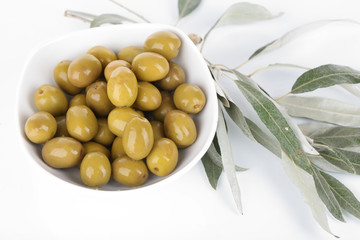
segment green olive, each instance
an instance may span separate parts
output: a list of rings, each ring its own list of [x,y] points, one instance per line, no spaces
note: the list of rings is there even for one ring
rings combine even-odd
[[[73,96],[70,101],[69,106],[69,108],[73,106],[82,105],[86,105],[86,95],[84,94],[78,94],[74,96]]]
[[[97,188],[107,184],[110,179],[111,175],[111,165],[109,160],[106,156],[106,155],[100,152],[90,152],[92,153],[87,153],[83,159],[80,166],[80,176],[83,183],[88,186]]]
[[[179,148],[184,148],[191,145],[195,141],[197,137],[197,133],[195,124],[191,117],[186,113],[180,110],[172,110],[165,116],[164,123],[164,127],[165,135],[169,138],[173,140]]]
[[[108,126],[110,131],[117,136],[118,136],[122,137],[126,125],[131,119],[135,117],[140,116],[134,109],[127,107],[123,107],[125,108],[116,108],[111,111],[108,116]]]
[[[111,145],[115,137],[115,135],[109,130],[108,126],[108,122],[106,118],[99,118],[98,120],[97,118],[98,126],[98,130],[93,140],[96,142],[101,144],[107,146]]]
[[[56,137],[70,137],[70,136],[67,129],[66,124],[66,117],[64,116],[59,116],[55,118],[57,123],[57,130],[55,136]]]
[[[160,91],[152,84],[148,82],[140,81],[142,82],[138,82],[138,93],[134,106],[136,108],[143,111],[152,111],[158,108],[160,105],[162,101]]]
[[[156,82],[156,85],[162,89],[168,91],[173,91],[179,85],[185,82],[185,73],[181,66],[173,62],[169,62],[169,71],[167,75],[162,79]]]
[[[69,168],[75,166],[80,162],[84,155],[84,149],[81,143],[75,139],[71,137],[57,137],[52,139],[45,143],[42,149],[42,157],[45,163],[52,167],[57,168]]]
[[[43,143],[52,138],[55,134],[57,130],[57,124],[55,119],[50,113],[41,111],[33,114],[28,118],[25,124],[25,133],[28,138],[31,142],[36,143],[38,144]]]
[[[175,168],[177,164],[178,160],[178,149],[175,143],[171,139],[165,138],[160,138],[155,142],[152,150],[146,159],[146,163],[150,171],[151,172],[158,176],[166,176],[170,174]]]
[[[97,79],[100,75],[102,71],[102,65],[100,61],[94,56],[90,54],[85,54],[78,57],[70,63],[68,70],[68,78],[71,84],[77,87],[81,88],[85,87],[89,85]]]
[[[123,144],[122,137],[116,137],[113,142],[111,150],[111,156],[112,160],[114,160],[119,157],[126,155],[124,149]]]
[[[139,53],[133,60],[132,63],[132,68],[136,76],[139,80],[146,81],[150,82],[159,80],[163,78],[168,74],[169,70],[169,64],[167,60],[161,55],[156,53],[150,52]]]
[[[115,180],[120,183],[127,186],[132,187],[140,186],[140,185],[144,184],[147,179],[149,175],[149,173],[144,161],[136,161],[131,159],[127,156],[121,156],[123,157],[116,158],[112,163],[112,175]]]
[[[144,44],[144,50],[158,53],[162,55],[168,60],[170,60],[174,58],[178,55],[180,46],[181,46],[181,40],[176,34],[169,31],[160,31],[152,34],[147,38]]]
[[[179,109],[182,110],[187,113],[191,114],[195,114],[201,111],[204,107],[206,102],[206,98],[205,95],[201,89],[201,88],[196,85],[187,83],[182,83],[184,84],[179,85],[176,89],[173,97],[175,106]]]
[[[121,67],[126,67],[130,69],[131,69],[131,65],[127,61],[121,60],[116,60],[111,62],[105,67],[104,71],[104,75],[107,82],[108,81],[112,73],[116,68]]]
[[[106,117],[109,113],[114,107],[114,106],[110,101],[107,94],[107,83],[103,81],[97,81],[88,86],[86,93],[86,105],[90,107],[96,115],[103,117]]]
[[[107,88],[107,93],[110,100],[115,106],[120,107],[128,107],[132,106],[136,99],[138,92],[138,85],[137,80],[135,75],[129,68],[123,67],[117,67],[112,73],[108,81]]]
[[[174,106],[173,98],[170,93],[165,91],[161,91],[161,97],[162,101],[160,105],[152,114],[155,120],[163,121],[167,113],[172,110],[176,109],[175,104]]]
[[[132,63],[133,60],[135,56],[145,51],[144,50],[142,47],[134,46],[127,46],[129,47],[125,47],[120,50],[117,55],[119,60],[124,60],[130,63]]]
[[[58,116],[63,114],[67,111],[68,107],[68,101],[63,91],[56,87],[51,85],[46,84],[41,86],[40,86],[36,91],[34,95],[34,102],[36,107],[39,111],[43,111],[48,112],[54,116]]]
[[[150,121],[151,126],[152,126],[154,138],[154,142],[155,141],[161,138],[165,137],[164,131],[164,127],[162,122],[158,121]]]
[[[83,143],[84,151],[85,156],[87,153],[96,152],[100,152],[104,154],[109,158],[110,156],[110,152],[105,146],[101,144],[96,142],[91,141],[89,142]]]
[[[103,70],[110,62],[111,62],[118,59],[115,53],[110,49],[106,47],[102,46],[95,46],[93,47],[86,52],[94,56],[101,62]]]
[[[97,120],[94,114],[90,108],[84,105],[80,105],[78,106],[74,106],[69,109],[66,114],[66,121],[67,129],[70,135],[80,141],[85,142],[89,141],[94,138],[98,130],[98,125]]]
[[[71,62],[70,60],[64,60],[57,64],[57,65],[54,70],[54,73],[53,73],[55,81],[59,86],[62,90],[71,95],[74,95],[80,93],[82,90],[82,88],[79,88],[73,85],[69,82],[68,75],[68,69]]]
[[[140,160],[144,158],[148,155],[152,148],[154,140],[153,131],[151,125],[147,119],[139,116],[140,117],[135,117],[129,121],[126,125],[123,136],[123,145],[126,155],[135,160]]]

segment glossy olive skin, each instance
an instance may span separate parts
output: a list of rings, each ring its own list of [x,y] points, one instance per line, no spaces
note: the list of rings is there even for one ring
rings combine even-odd
[[[100,152],[104,154],[109,158],[110,156],[110,152],[105,146],[101,144],[96,142],[91,141],[89,142],[83,143],[84,151],[84,155],[88,154],[86,153],[96,152]]]
[[[43,143],[52,138],[55,134],[57,130],[57,124],[55,119],[50,113],[41,111],[33,114],[28,118],[25,124],[24,130],[27,137],[31,142],[39,144]]]
[[[138,82],[138,93],[134,106],[136,108],[143,111],[152,111],[158,108],[160,105],[162,101],[161,95],[159,90],[152,84],[148,82],[140,81],[142,82]]]
[[[92,152],[86,154],[81,163],[80,168],[80,176],[83,183],[88,186],[98,188],[108,183],[110,179],[111,175],[111,165],[109,160],[106,155],[100,152]]]
[[[94,138],[97,133],[98,129],[98,125],[97,120],[94,114],[90,108],[84,105],[77,105],[79,106],[74,106],[69,109],[66,114],[66,121],[67,129],[70,135],[80,141],[85,142],[89,141]]]
[[[77,87],[82,88],[88,86],[98,78],[102,72],[102,65],[100,61],[94,56],[90,54],[85,54],[78,57],[71,62],[68,69],[68,78],[71,84]]]
[[[110,49],[106,47],[102,46],[95,46],[93,47],[86,52],[94,56],[101,62],[103,70],[110,62],[111,62],[118,59],[115,53]]]
[[[172,110],[165,116],[164,123],[164,127],[165,135],[169,138],[174,141],[179,148],[184,148],[194,143],[197,137],[197,132],[195,124],[191,117],[186,113],[180,110]]]
[[[145,51],[144,50],[142,47],[136,46],[127,46],[129,47],[125,47],[120,50],[117,55],[119,60],[123,60],[128,62],[131,63],[135,57],[136,56],[141,53]]]
[[[110,101],[107,94],[107,83],[103,81],[97,81],[88,86],[86,93],[86,105],[92,109],[93,111],[97,116],[106,117],[113,108],[115,107]]]
[[[115,135],[109,130],[108,126],[108,122],[106,118],[99,118],[97,119],[98,125],[98,129],[97,133],[93,139],[94,141],[103,145],[107,146],[111,145],[115,137]]]
[[[176,89],[173,96],[174,103],[177,108],[184,111],[185,112],[191,114],[195,114],[201,111],[204,107],[206,103],[206,98],[204,93],[201,89],[201,88],[196,85],[187,83],[186,83],[179,85]]]
[[[161,138],[165,137],[164,128],[164,127],[162,122],[153,120],[154,121],[150,121],[151,126],[152,126],[154,138],[154,142],[155,141]]]
[[[185,73],[182,67],[179,65],[173,62],[169,62],[169,71],[167,75],[162,79],[156,82],[156,85],[162,89],[168,91],[172,91],[176,89],[176,87],[185,82]]]
[[[120,183],[126,186],[131,187],[136,187],[141,185],[144,184],[147,179],[149,175],[149,172],[144,162],[145,161],[137,161],[133,160],[127,156],[121,156],[123,157],[116,158],[112,163],[112,175],[115,180]]]
[[[165,138],[160,138],[155,142],[152,150],[146,159],[146,164],[151,172],[158,176],[166,176],[170,174],[175,168],[178,162],[178,149],[175,143],[171,139]]]
[[[170,93],[165,91],[161,91],[160,93],[161,95],[162,101],[160,105],[156,110],[152,112],[154,119],[161,121],[163,121],[167,113],[171,111],[172,110],[176,109],[175,105],[173,101],[173,98]]]
[[[117,136],[122,137],[123,135],[126,124],[133,118],[141,115],[133,109],[128,107],[124,108],[116,108],[111,111],[108,116],[108,127],[111,132]]]
[[[124,60],[116,60],[111,62],[105,67],[104,71],[104,75],[107,82],[108,81],[112,73],[116,68],[121,67],[126,67],[130,69],[131,69],[131,64]]]
[[[129,121],[126,125],[123,136],[123,145],[125,152],[127,156],[134,160],[140,160],[146,157],[150,152],[152,148],[154,141],[153,131],[150,122],[146,118],[142,117],[135,117]]]
[[[57,168],[69,168],[77,165],[82,159],[84,155],[84,149],[81,143],[75,139],[71,137],[57,137],[52,139],[45,143],[42,149],[42,157],[45,163],[52,167]]]
[[[181,40],[180,39],[176,34],[169,31],[160,31],[154,33],[147,37],[147,38],[144,44],[144,50],[158,53],[162,55],[168,60],[169,60],[173,59],[178,55],[181,44]]]
[[[39,111],[43,111],[48,112],[54,116],[58,116],[63,114],[67,111],[68,107],[68,101],[63,91],[56,87],[51,85],[46,84],[41,86],[40,86],[36,91],[34,95],[34,102],[36,107]]]
[[[132,106],[135,101],[137,97],[138,91],[138,83],[135,75],[129,68],[123,67],[117,67],[112,73],[108,81],[107,88],[107,93],[111,103],[117,107],[128,107]]]
[[[68,78],[68,69],[71,62],[70,60],[64,60],[60,62],[56,65],[56,66],[53,73],[54,79],[55,81],[62,90],[71,95],[75,95],[81,92],[83,88],[79,88],[71,84]]]
[[[113,142],[112,144],[111,151],[111,156],[112,160],[114,160],[119,157],[126,155],[123,145],[123,142],[122,137],[116,137]]]
[[[86,105],[86,96],[87,95],[79,93],[81,94],[78,94],[72,97],[69,103],[69,108],[73,106],[82,105]]]
[[[169,70],[169,64],[167,60],[161,55],[156,53],[150,52],[139,53],[133,60],[132,63],[132,68],[136,76],[139,80],[146,81],[150,82],[159,80],[163,78],[168,74]]]
[[[70,137],[70,133],[69,135],[66,125],[66,117],[64,116],[59,116],[55,118],[57,123],[57,130],[55,136],[56,137]]]

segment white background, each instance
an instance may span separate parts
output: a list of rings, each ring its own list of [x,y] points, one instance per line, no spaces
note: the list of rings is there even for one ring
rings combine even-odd
[[[161,188],[123,194],[92,191],[82,191],[45,173],[34,165],[19,145],[15,133],[18,127],[16,123],[15,94],[21,71],[31,51],[46,42],[68,33],[87,28],[88,24],[62,16],[67,8],[96,14],[105,13],[117,13],[132,17],[129,13],[106,0],[61,0],[51,1],[39,0],[23,1],[8,1],[0,7],[0,60],[1,72],[0,165],[0,239],[197,239],[333,239],[333,237],[321,229],[314,220],[309,209],[302,199],[300,193],[283,172],[280,160],[259,146],[248,141],[234,125],[230,124],[234,156],[237,162],[250,170],[238,174],[242,195],[244,215],[238,215],[225,176],[221,175],[217,192],[209,185],[201,162],[181,178]],[[253,51],[295,27],[316,20],[349,18],[360,21],[358,0],[329,1],[323,0],[312,1],[260,0],[255,2],[263,5],[274,13],[284,12],[283,16],[277,19],[236,27],[225,27],[212,33],[204,49],[204,55],[211,61],[233,67],[247,59]],[[360,26],[347,23],[335,23],[304,35],[277,51],[258,58],[241,70],[248,74],[258,68],[277,62],[297,64],[309,67],[330,63],[347,65],[360,70]],[[203,36],[207,30],[234,0],[218,1],[204,0],[198,9],[179,23],[178,27],[188,33],[194,32]],[[177,0],[134,0],[122,2],[155,23],[175,24],[177,16]],[[259,73],[254,78],[276,98],[287,92],[301,71],[294,69],[273,69]],[[359,220],[345,213],[346,224],[337,221],[329,214],[329,220],[332,231],[343,239],[359,239]],[[360,177],[336,175],[344,183],[360,198]],[[315,94],[331,94],[357,105],[359,100],[334,87],[334,89]],[[243,104],[244,112],[251,115],[251,108]],[[237,102],[242,99],[234,95]],[[232,94],[238,93],[230,89]]]

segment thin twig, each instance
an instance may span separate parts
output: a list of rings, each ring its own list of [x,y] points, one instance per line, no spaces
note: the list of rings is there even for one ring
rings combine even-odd
[[[252,73],[247,76],[250,77],[251,77],[257,73],[261,71],[266,70],[272,68],[285,67],[298,68],[300,69],[309,70],[310,68],[297,65],[291,64],[284,64],[280,63],[276,63],[274,64],[270,64],[267,66],[260,68],[256,70]]]
[[[278,102],[285,98],[292,93],[290,92],[289,92],[284,95],[278,98],[274,99],[277,103]]]
[[[238,70],[236,69],[240,68],[249,62],[249,59],[244,62],[240,64],[231,70]]]
[[[68,10],[66,10],[64,14],[65,17],[69,17],[81,20],[87,23],[91,23],[91,20],[88,19],[77,14],[76,13],[76,12]]]
[[[128,8],[122,4],[114,0],[110,0],[110,1],[124,9],[129,12],[136,16],[144,21],[148,23],[150,23],[150,21],[146,19],[146,18],[132,10]]]

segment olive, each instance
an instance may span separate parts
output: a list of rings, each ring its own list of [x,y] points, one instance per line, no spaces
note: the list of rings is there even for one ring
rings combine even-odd
[[[111,150],[111,156],[112,160],[115,160],[117,158],[125,155],[125,153],[123,145],[122,137],[116,137],[113,142]]]
[[[84,149],[81,143],[75,139],[71,137],[57,137],[52,139],[45,143],[42,149],[42,157],[45,163],[52,167],[57,168],[69,168],[75,166],[80,162],[84,155]]]
[[[66,124],[66,117],[64,116],[59,116],[55,118],[57,123],[57,130],[55,136],[56,137],[70,137],[70,136],[67,129]]]
[[[85,142],[89,141],[94,138],[98,130],[98,125],[97,120],[94,114],[90,108],[84,105],[77,105],[79,106],[74,106],[69,109],[66,114],[66,121],[67,129],[70,135],[80,141]]]
[[[110,179],[111,175],[111,165],[109,160],[106,156],[106,155],[100,152],[90,152],[92,153],[87,153],[83,159],[80,166],[80,176],[83,183],[88,186],[97,188],[107,184]]]
[[[204,107],[206,102],[206,98],[205,95],[201,89],[201,88],[196,85],[187,83],[183,83],[176,88],[173,98],[175,106],[179,109],[182,110],[187,113],[191,114],[195,114],[201,111]]]
[[[123,67],[117,67],[112,73],[108,81],[107,88],[107,93],[111,103],[118,107],[128,107],[132,106],[136,99],[138,92],[138,85],[137,80],[135,75],[129,68]]]
[[[196,140],[197,134],[196,127],[194,122],[190,116],[186,113],[180,110],[172,110],[165,116],[164,123],[164,131],[166,136],[174,141],[179,148],[184,148],[192,144]]]
[[[152,112],[154,119],[161,121],[163,121],[167,113],[172,110],[176,108],[173,101],[173,98],[170,93],[165,91],[161,91],[161,97],[162,101],[160,105],[156,110]]]
[[[125,47],[120,50],[117,55],[119,60],[124,60],[130,63],[132,63],[133,60],[135,56],[145,51],[144,50],[142,47],[134,46],[127,46],[129,47]]]
[[[107,94],[107,83],[103,81],[97,81],[88,86],[86,93],[86,105],[90,107],[96,115],[103,117],[107,116],[109,113],[114,107],[114,106],[110,101]]]
[[[140,81],[142,82],[138,82],[138,92],[136,100],[134,104],[134,107],[140,110],[145,111],[152,111],[158,108],[162,102],[161,97],[160,91],[152,84],[148,82]]]
[[[127,107],[123,108],[116,108],[111,111],[108,116],[108,127],[111,132],[117,136],[118,136],[122,137],[126,125],[131,119],[135,117],[140,116],[134,109]]]
[[[158,53],[165,57],[168,61],[174,58],[178,55],[180,46],[181,46],[181,41],[179,37],[174,33],[169,31],[160,31],[154,33],[147,37],[147,38],[144,44],[144,50]]]
[[[52,138],[55,134],[57,130],[57,124],[55,119],[50,113],[41,111],[33,114],[28,118],[25,124],[25,133],[28,138],[31,142],[36,143],[38,144],[43,143]]]
[[[73,106],[82,105],[86,105],[86,95],[84,94],[78,94],[74,96],[73,96],[70,101],[69,106],[69,108]]]
[[[98,130],[93,140],[96,142],[106,146],[111,145],[115,137],[115,135],[109,130],[108,126],[108,122],[106,118],[99,118],[98,120],[97,118],[98,126]]]
[[[140,160],[144,158],[148,155],[152,148],[154,140],[153,131],[151,125],[147,119],[139,116],[140,117],[135,117],[129,121],[126,125],[123,136],[123,145],[126,155],[135,160]]]
[[[139,53],[133,60],[132,63],[132,68],[136,76],[139,80],[146,81],[150,82],[159,80],[163,78],[168,74],[169,70],[169,64],[167,60],[161,55],[156,53],[150,52]]]
[[[54,73],[53,73],[55,81],[59,86],[62,90],[71,95],[74,95],[80,93],[82,90],[82,88],[79,88],[73,85],[69,82],[68,75],[68,69],[71,62],[70,60],[64,60],[57,64],[57,65],[54,70]]]
[[[100,152],[104,154],[109,158],[110,156],[110,152],[105,146],[101,144],[96,142],[91,141],[89,142],[83,143],[84,150],[84,154],[90,153],[93,152]]]
[[[171,139],[165,138],[160,138],[155,142],[152,150],[146,159],[146,164],[151,172],[158,176],[166,176],[170,174],[175,168],[177,164],[178,160],[178,149],[175,143]]]
[[[112,73],[116,68],[121,67],[126,67],[130,69],[131,69],[131,65],[127,61],[121,60],[116,60],[111,62],[105,67],[104,71],[104,75],[107,82],[108,81]]]
[[[48,112],[54,116],[62,115],[63,114],[67,111],[68,107],[68,101],[63,91],[56,87],[51,85],[46,84],[41,86],[36,90],[36,91],[34,95],[34,102],[36,107],[39,111],[43,111]]]
[[[154,139],[155,142],[158,139],[165,137],[164,131],[164,127],[162,122],[153,120],[154,121],[150,121],[150,123],[152,127],[153,131]]]
[[[110,49],[106,47],[102,46],[95,46],[93,47],[86,52],[94,56],[101,62],[103,70],[110,62],[111,62],[118,59],[115,53]]]
[[[70,63],[68,70],[68,78],[71,84],[77,87],[82,88],[88,86],[98,78],[102,72],[102,65],[100,61],[94,56],[90,54],[85,54],[78,57]]]
[[[169,62],[169,71],[167,75],[162,79],[156,82],[156,85],[162,89],[168,91],[173,91],[179,85],[185,82],[185,73],[181,66],[173,62]]]
[[[133,160],[127,156],[121,156],[123,157],[116,158],[112,163],[112,175],[114,179],[118,182],[122,184],[130,187],[134,187],[142,185],[147,179],[149,175],[149,173],[144,161],[137,161]]]

